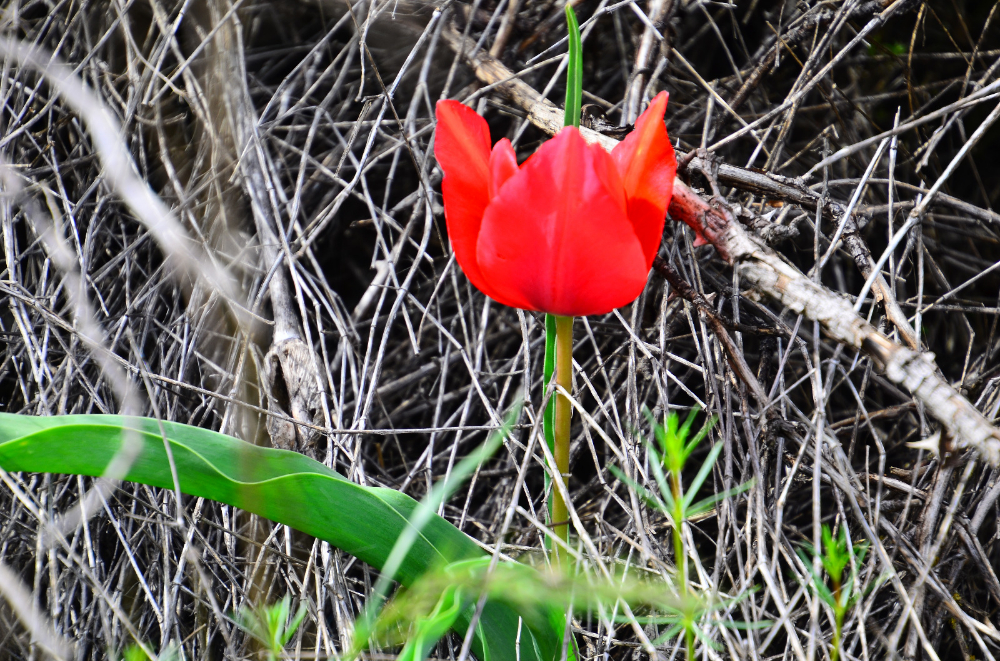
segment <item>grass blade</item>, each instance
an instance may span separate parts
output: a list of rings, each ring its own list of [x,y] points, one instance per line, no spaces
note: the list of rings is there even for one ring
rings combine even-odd
[[[581,118],[582,104],[582,54],[579,24],[572,7],[567,3],[565,9],[568,34],[568,55],[566,95],[564,125],[579,127]]]

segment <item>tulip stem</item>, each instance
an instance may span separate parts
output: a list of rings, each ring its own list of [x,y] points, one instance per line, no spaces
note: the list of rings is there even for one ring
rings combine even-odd
[[[570,427],[571,408],[569,398],[557,393],[555,402],[553,454],[557,469],[568,489],[570,475],[569,471]],[[563,316],[555,316],[556,331],[555,372],[556,384],[568,393],[572,386],[572,369],[573,317]],[[551,514],[554,534],[565,542],[568,538],[568,507],[559,490],[553,486]]]

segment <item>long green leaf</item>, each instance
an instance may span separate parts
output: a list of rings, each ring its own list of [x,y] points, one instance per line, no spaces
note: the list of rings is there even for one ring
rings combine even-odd
[[[132,429],[144,445],[123,479],[169,489],[175,488],[165,442],[169,443],[181,492],[238,507],[324,540],[380,570],[419,504],[410,497],[393,490],[354,484],[323,465],[298,453],[259,447],[222,434],[182,424],[139,418],[99,415],[36,417],[0,413],[0,467],[6,470],[100,476],[121,448],[123,428]],[[534,645],[521,644],[519,654],[515,646],[519,615],[508,605],[490,602],[483,610],[472,649],[477,658],[497,661],[551,661],[561,653],[561,631],[555,632],[546,621],[526,616],[523,623],[534,637]],[[436,514],[425,524],[396,571],[397,580],[408,586],[428,570],[464,559],[482,558],[485,554],[470,538]],[[463,635],[468,628],[470,613],[465,611],[456,621],[456,630]]]
[[[467,607],[462,598],[460,586],[450,586],[445,590],[432,612],[424,616],[420,616],[414,621],[413,630],[396,661],[425,661],[434,647],[454,625],[460,615]]]
[[[390,587],[400,563],[406,555],[427,522],[433,518],[440,505],[447,501],[459,486],[483,463],[495,453],[509,433],[520,413],[520,404],[506,418],[501,429],[491,433],[486,442],[460,461],[448,477],[434,485],[415,510],[409,520],[410,524],[397,539],[382,568],[381,573],[362,613],[355,621],[355,645],[364,645],[370,636],[373,622]],[[423,645],[434,645],[437,641],[429,643],[425,638]],[[443,636],[450,628],[450,623],[439,637]],[[404,651],[401,658],[412,652]],[[461,614],[457,612],[451,623]]]
[[[543,367],[543,400],[546,396],[552,383],[555,370],[556,336],[556,320],[555,315],[545,313],[545,347]],[[554,453],[555,447],[555,425],[554,421],[555,403],[555,393],[548,397],[543,414],[543,429],[544,437],[550,451]],[[544,485],[547,493],[551,482],[550,475],[546,472],[544,478]],[[548,505],[550,518],[551,519],[553,499],[550,497]]]
[[[564,126],[580,126],[582,106],[582,59],[581,38],[578,20],[572,7],[567,3],[565,8],[568,36],[568,55],[566,96]]]

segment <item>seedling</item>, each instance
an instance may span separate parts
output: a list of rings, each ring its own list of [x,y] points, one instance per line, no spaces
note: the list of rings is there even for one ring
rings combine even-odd
[[[834,629],[832,641],[831,661],[838,661],[840,652],[843,623],[846,615],[864,593],[858,586],[858,569],[863,563],[869,547],[867,542],[861,542],[852,546],[848,543],[846,526],[839,527],[839,535],[835,535],[825,523],[822,528],[822,554],[818,553],[812,544],[806,543],[802,546],[814,556],[819,556],[824,571],[829,581],[829,586],[822,574],[815,571],[812,561],[801,549],[798,553],[803,563],[810,570],[810,585],[819,598],[834,611]],[[844,571],[850,566],[849,576],[844,581]]]
[[[260,643],[263,647],[269,661],[276,661],[282,654],[285,646],[294,634],[304,619],[306,612],[306,605],[302,603],[294,616],[289,621],[291,601],[289,595],[285,595],[281,600],[274,604],[255,608],[243,607],[237,615],[237,624]]]
[[[695,497],[709,475],[723,447],[721,443],[713,446],[688,488],[684,489],[682,475],[688,459],[716,423],[715,416],[710,417],[698,432],[691,436],[692,426],[699,410],[694,408],[682,425],[676,412],[669,413],[664,424],[658,423],[648,410],[644,412],[652,427],[656,444],[647,442],[651,469],[659,490],[657,494],[632,481],[614,467],[610,469],[618,478],[631,485],[647,503],[667,516],[671,523],[680,599],[678,608],[662,621],[673,625],[661,639],[683,634],[688,658],[693,660],[695,637],[708,642],[708,638],[697,624],[704,614],[720,606],[707,603],[691,589],[688,579],[687,556],[682,527],[685,522],[712,509],[718,502],[752,488],[752,481],[694,502]]]

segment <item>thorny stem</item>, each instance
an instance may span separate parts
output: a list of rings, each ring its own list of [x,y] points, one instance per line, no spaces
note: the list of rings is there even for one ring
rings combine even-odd
[[[555,406],[554,425],[554,441],[553,454],[557,469],[568,489],[569,483],[570,407],[569,399],[564,395],[557,393]],[[572,372],[573,317],[556,316],[556,384],[567,392],[571,390]],[[552,513],[553,531],[558,538],[564,541],[568,540],[568,509],[560,491],[553,487],[552,496]]]

